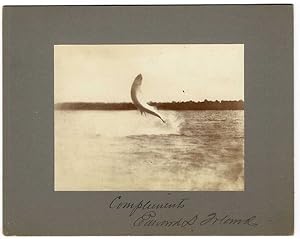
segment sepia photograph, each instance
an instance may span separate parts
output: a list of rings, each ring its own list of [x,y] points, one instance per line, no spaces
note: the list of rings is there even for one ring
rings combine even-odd
[[[54,191],[244,191],[244,44],[121,44],[119,45],[54,45],[54,54],[54,187]]]

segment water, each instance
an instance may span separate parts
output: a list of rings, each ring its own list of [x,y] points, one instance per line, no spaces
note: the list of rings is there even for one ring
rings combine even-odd
[[[136,111],[55,111],[55,190],[70,191],[117,190],[124,191],[155,190],[178,191],[239,191],[244,190],[244,111],[160,111],[161,115],[167,120],[167,124],[163,124],[159,119],[149,115],[143,116]]]

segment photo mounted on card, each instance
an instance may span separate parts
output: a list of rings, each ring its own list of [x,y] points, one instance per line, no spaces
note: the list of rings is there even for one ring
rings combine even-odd
[[[55,116],[54,120],[55,132],[55,191],[79,190],[159,191],[244,191],[244,44],[155,44],[117,45],[54,45],[54,84]]]
[[[4,235],[288,235],[293,233],[293,5],[200,5],[166,6],[32,6],[28,7],[8,6],[3,8],[4,110]]]

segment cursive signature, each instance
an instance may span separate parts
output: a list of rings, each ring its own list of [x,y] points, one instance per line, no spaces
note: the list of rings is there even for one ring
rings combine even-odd
[[[216,213],[212,213],[202,218],[197,215],[192,216],[188,217],[182,217],[175,219],[161,219],[157,217],[157,213],[154,211],[148,211],[141,216],[134,220],[133,225],[135,227],[187,227],[196,224],[200,226],[209,225],[215,225],[219,224],[230,225],[239,225],[256,226],[258,225],[256,221],[256,216],[253,216],[245,218],[237,218],[227,215],[219,217]]]

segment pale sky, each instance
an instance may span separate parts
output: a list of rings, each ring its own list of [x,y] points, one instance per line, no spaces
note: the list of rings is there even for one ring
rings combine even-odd
[[[136,76],[141,73],[143,75],[142,92],[146,100],[156,102],[187,101],[192,100],[196,101],[211,100],[244,100],[244,44],[141,44],[137,45],[54,45],[54,75],[55,103],[64,102],[131,102],[130,93],[131,84]]]

